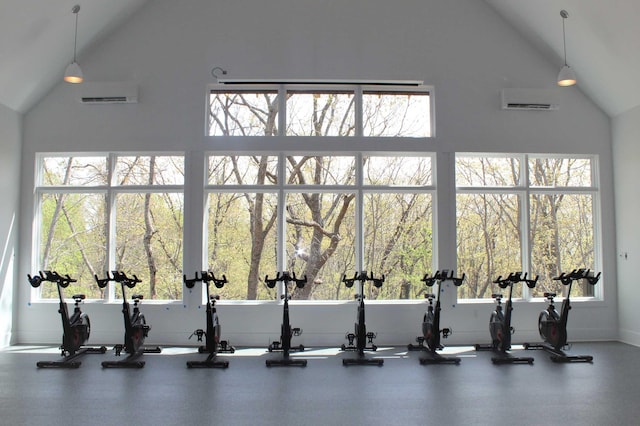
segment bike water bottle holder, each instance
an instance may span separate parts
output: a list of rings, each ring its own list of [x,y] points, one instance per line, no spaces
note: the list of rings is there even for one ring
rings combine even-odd
[[[122,351],[124,350],[124,345],[120,344],[116,344],[114,347],[115,353],[116,356],[120,356]]]
[[[353,346],[355,341],[356,335],[353,333],[347,333],[345,336],[345,337],[348,341],[348,345],[351,346]]]
[[[204,341],[203,340],[203,336],[205,335],[205,331],[202,329],[196,329],[189,337],[190,340],[194,335],[197,337],[197,341],[200,342]]]

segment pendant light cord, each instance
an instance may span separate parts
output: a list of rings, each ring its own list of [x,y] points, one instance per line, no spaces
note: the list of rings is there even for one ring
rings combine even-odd
[[[565,23],[565,19],[563,15],[563,21],[562,19],[563,27],[563,40],[564,58],[564,64],[566,67],[567,63],[566,46]],[[76,30],[77,32],[77,29]]]
[[[80,5],[76,5],[72,10],[72,11],[75,15],[75,23],[74,44],[74,54],[73,63],[77,62],[76,59],[77,43],[78,23],[78,14],[80,9]]]

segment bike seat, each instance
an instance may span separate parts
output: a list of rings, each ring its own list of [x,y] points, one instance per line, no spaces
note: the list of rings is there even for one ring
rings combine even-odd
[[[75,300],[83,300],[87,297],[83,294],[77,294],[72,296],[72,298]]]
[[[544,297],[548,299],[552,299],[556,297],[556,293],[549,292],[545,292],[544,295]]]
[[[144,299],[144,296],[141,294],[135,294],[133,295],[132,296],[132,300],[140,300]]]
[[[499,300],[500,299],[504,296],[503,295],[498,293],[494,293],[493,295],[492,293],[492,298]]]

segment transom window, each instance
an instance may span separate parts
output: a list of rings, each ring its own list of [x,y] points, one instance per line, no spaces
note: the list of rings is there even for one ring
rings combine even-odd
[[[423,138],[432,136],[430,88],[420,85],[411,86],[389,85],[305,84],[259,85],[253,84],[215,85],[210,91],[208,117],[208,136],[274,136],[305,137],[313,136],[342,137],[360,136],[369,137],[416,137]]]

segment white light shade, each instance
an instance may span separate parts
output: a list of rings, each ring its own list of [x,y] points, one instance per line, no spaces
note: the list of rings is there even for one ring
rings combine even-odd
[[[73,62],[67,66],[64,77],[64,81],[71,83],[83,83],[83,74],[81,69],[77,63]]]
[[[567,65],[564,65],[560,71],[558,75],[557,83],[559,87],[560,86],[565,87],[575,85],[577,81],[575,72]]]

